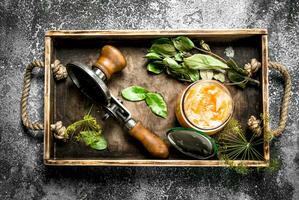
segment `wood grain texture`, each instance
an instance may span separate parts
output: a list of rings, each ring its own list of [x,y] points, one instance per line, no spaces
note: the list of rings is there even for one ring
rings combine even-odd
[[[263,104],[263,112],[267,119],[269,116],[269,93],[268,89],[269,85],[268,76],[268,61],[269,63],[268,56],[268,37],[267,35],[263,35],[261,39],[262,39],[262,78],[263,76],[262,83],[262,92],[263,96],[262,100]],[[269,141],[266,137],[268,136],[265,133],[270,131],[269,120],[265,120],[263,121],[264,131],[264,157],[266,161],[269,161],[270,159],[270,146]]]
[[[164,167],[228,167],[231,165],[226,164],[225,161],[213,160],[150,160],[152,159],[144,160],[57,160],[50,159],[46,161],[46,165],[61,166],[116,166],[145,167],[151,167],[155,166]],[[269,166],[263,161],[255,161],[246,160],[242,161],[233,161],[232,164],[237,165],[241,165],[251,167],[265,167]]]
[[[241,30],[215,31],[209,30],[201,31],[139,31],[135,32],[125,31],[94,31],[90,32],[86,31],[47,32],[47,36],[51,36],[53,43],[52,59],[58,59],[64,64],[73,61],[79,61],[91,66],[97,59],[101,47],[107,44],[113,45],[120,49],[127,59],[127,67],[121,72],[116,74],[109,80],[108,87],[111,93],[122,100],[120,93],[122,89],[134,85],[146,87],[151,91],[162,93],[168,105],[169,115],[167,119],[160,118],[151,113],[145,102],[132,102],[124,101],[124,105],[131,111],[133,117],[141,122],[148,128],[166,140],[165,134],[167,129],[178,126],[174,112],[177,95],[189,84],[180,82],[164,74],[158,75],[153,75],[147,72],[145,55],[153,38],[169,35],[188,35],[196,41],[203,38],[210,44],[213,51],[220,55],[224,56],[224,50],[229,46],[233,46],[236,61],[242,66],[254,57],[263,62],[263,68],[254,78],[259,79],[263,84],[268,84],[265,71],[267,50],[267,40],[261,38],[267,31],[259,30]],[[103,134],[108,141],[108,149],[103,151],[96,151],[86,147],[82,144],[53,142],[52,156],[44,161],[47,165],[88,165],[137,166],[227,166],[223,161],[215,160],[200,161],[191,159],[170,147],[170,157],[166,160],[153,160],[139,143],[133,138],[113,119],[101,120],[103,113],[101,107],[95,106],[92,113],[102,125],[104,130]],[[52,111],[53,117],[51,122],[61,120],[65,126],[81,118],[88,110],[92,102],[83,96],[69,78],[65,81],[56,82],[53,91],[54,95],[53,99],[48,99],[53,107]],[[267,92],[267,85],[261,87],[249,86],[244,90],[234,87],[228,87],[232,94],[235,105],[234,117],[241,121],[244,128],[250,115],[258,116],[262,112],[267,112]],[[268,162],[262,161],[243,161],[247,166],[266,166]],[[263,152],[262,144],[259,151]],[[264,144],[265,148],[269,145]],[[59,37],[63,35],[68,37]]]
[[[159,36],[184,35],[214,36],[213,35],[224,37],[228,35],[230,36],[239,35],[244,35],[248,36],[253,35],[267,34],[267,29],[201,29],[200,31],[196,30],[192,30],[146,30],[145,31],[141,30],[70,30],[48,31],[46,32],[46,36],[57,37],[66,37],[77,36],[81,37],[90,36],[101,37],[114,36],[118,36],[122,38],[128,36],[132,37],[137,36],[149,36],[151,37],[156,36],[161,37]]]
[[[50,109],[51,107],[51,101],[54,99],[50,96],[53,95],[53,91],[51,94],[51,85],[53,85],[53,79],[51,82],[51,75],[52,77],[51,70],[51,66],[50,68],[51,63],[52,49],[52,42],[51,37],[46,37],[45,40],[45,75],[44,96],[44,159],[50,159],[51,155],[53,151],[53,143],[51,139],[50,123],[52,121],[50,117],[51,113],[54,111]]]

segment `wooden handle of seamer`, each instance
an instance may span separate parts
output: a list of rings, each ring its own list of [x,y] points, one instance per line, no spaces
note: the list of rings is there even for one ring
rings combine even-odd
[[[129,130],[130,135],[139,140],[151,155],[158,158],[167,158],[169,154],[168,146],[166,144],[161,138],[146,128],[140,123],[142,122],[137,122],[137,123],[133,128]]]
[[[107,79],[111,79],[109,78],[115,73],[120,71],[124,68],[126,67],[126,60],[123,54],[116,48],[110,45],[105,45],[102,49],[100,55],[97,60],[96,63],[93,64],[93,66],[98,68],[105,74]]]

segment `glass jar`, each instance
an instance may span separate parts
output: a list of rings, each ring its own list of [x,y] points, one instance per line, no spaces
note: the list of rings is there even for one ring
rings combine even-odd
[[[176,116],[181,126],[193,128],[197,130],[205,133],[211,135],[216,133],[222,129],[232,116],[234,107],[232,97],[229,91],[224,85],[217,81],[213,80],[200,80],[195,82],[190,85],[179,95],[176,106]]]

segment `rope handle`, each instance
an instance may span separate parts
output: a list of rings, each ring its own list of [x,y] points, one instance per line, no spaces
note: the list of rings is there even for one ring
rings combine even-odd
[[[289,102],[291,95],[291,78],[287,69],[281,64],[276,62],[271,62],[270,60],[269,65],[269,67],[274,69],[278,71],[283,75],[284,83],[284,94],[283,96],[281,110],[280,115],[280,119],[278,127],[274,130],[270,130],[270,131],[273,135],[277,137],[277,136],[281,135],[281,134],[284,130],[285,129],[288,116],[288,110]]]
[[[33,122],[29,119],[28,110],[28,99],[30,90],[32,75],[32,71],[35,67],[40,68],[44,68],[44,63],[36,60],[27,65],[25,73],[21,100],[21,113],[23,125],[28,129],[35,130],[43,130],[44,126],[42,122]],[[65,79],[67,76],[67,72],[65,66],[62,65],[59,60],[55,60],[53,64],[51,64],[51,68],[53,72],[54,78],[57,80]]]
[[[44,66],[43,62],[39,61],[34,61],[27,65],[24,77],[24,81],[23,86],[21,101],[21,112],[22,120],[24,125],[27,129],[38,130],[43,130],[44,128],[43,123],[41,122],[34,122],[34,123],[29,119],[28,110],[28,99],[30,90],[32,75],[31,76],[32,71],[35,67],[40,68],[44,68]]]

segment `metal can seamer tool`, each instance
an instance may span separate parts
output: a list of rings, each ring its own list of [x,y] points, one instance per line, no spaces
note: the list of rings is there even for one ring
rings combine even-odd
[[[158,158],[166,158],[169,154],[168,147],[160,137],[146,128],[138,121],[132,118],[131,114],[124,106],[124,105],[111,94],[106,84],[106,83],[114,73],[122,70],[126,65],[126,60],[122,53],[116,48],[106,44],[102,49],[100,56],[93,65],[93,69],[90,69],[87,65],[78,62],[68,63],[66,66],[70,77],[75,85],[88,97],[102,105],[106,112],[105,118],[106,117],[112,116],[127,129],[131,136],[139,140],[151,155]]]

